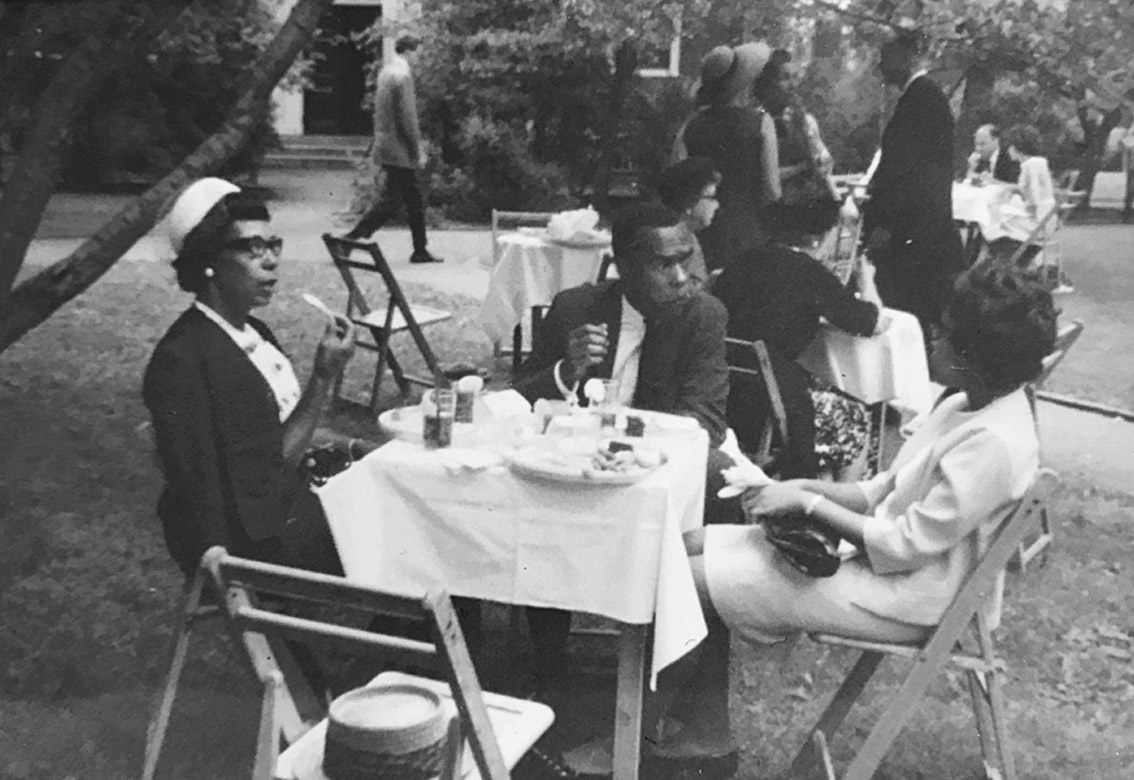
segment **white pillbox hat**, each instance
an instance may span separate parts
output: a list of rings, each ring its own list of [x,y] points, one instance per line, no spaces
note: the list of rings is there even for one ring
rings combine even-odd
[[[186,237],[201,221],[206,215],[222,198],[231,193],[240,192],[240,188],[228,181],[214,177],[209,177],[198,180],[187,186],[179,196],[170,210],[166,219],[168,238],[175,253],[180,254]]]

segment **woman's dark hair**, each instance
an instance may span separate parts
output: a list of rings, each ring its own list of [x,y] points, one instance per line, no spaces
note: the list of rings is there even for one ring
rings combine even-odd
[[[810,239],[825,234],[837,223],[839,212],[839,203],[832,198],[828,200],[818,200],[802,204],[788,204],[781,201],[775,202],[765,208],[763,223],[773,241],[790,243],[800,239]]]
[[[785,88],[783,84],[787,64],[791,61],[791,53],[784,49],[776,49],[772,53],[768,61],[760,74],[755,80],[752,87],[752,95],[774,115],[779,114],[791,102],[791,96]]]
[[[1013,146],[1022,154],[1033,156],[1040,154],[1042,141],[1038,130],[1034,126],[1020,124],[1013,126],[1006,131],[1000,140],[1004,148]]]
[[[948,337],[950,344],[982,374],[989,388],[999,394],[1007,393],[1039,375],[1044,357],[1054,349],[1057,315],[1051,294],[1038,276],[1023,269],[996,263],[981,263],[962,274],[955,283],[952,297],[945,310],[951,329]]]
[[[264,201],[256,195],[242,191],[228,194],[214,205],[184,239],[181,251],[173,262],[178,284],[185,291],[198,294],[205,288],[206,279],[205,270],[216,262],[225,240],[229,227],[236,221],[267,221],[270,217]]]
[[[657,194],[662,203],[669,208],[679,212],[683,212],[694,207],[701,198],[702,193],[709,185],[721,182],[721,176],[716,170],[711,159],[704,157],[690,157],[663,170],[657,180]]]

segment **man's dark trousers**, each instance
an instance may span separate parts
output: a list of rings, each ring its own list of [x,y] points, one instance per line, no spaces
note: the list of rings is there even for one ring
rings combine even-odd
[[[405,205],[415,253],[425,252],[427,244],[423,197],[418,179],[418,173],[415,169],[391,166],[382,166],[385,176],[385,185],[378,201],[363,217],[349,235],[358,238],[367,238],[398,213],[398,209],[401,204]]]

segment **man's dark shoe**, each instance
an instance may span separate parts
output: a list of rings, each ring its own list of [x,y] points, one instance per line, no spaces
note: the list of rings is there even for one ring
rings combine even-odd
[[[363,241],[369,239],[371,234],[359,229],[358,225],[345,234],[345,238],[357,241]]]
[[[443,262],[443,260],[432,255],[426,250],[414,251],[410,259],[410,263],[438,263]]]

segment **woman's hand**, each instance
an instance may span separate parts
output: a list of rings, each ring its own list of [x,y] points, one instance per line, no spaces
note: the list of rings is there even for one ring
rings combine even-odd
[[[314,363],[314,374],[323,379],[333,379],[340,374],[353,354],[354,348],[355,328],[349,320],[337,316],[334,321],[328,324],[317,348]]]
[[[746,491],[741,498],[742,507],[748,520],[752,522],[758,522],[764,518],[803,513],[813,495],[792,482],[773,482],[761,488],[753,488]]]

